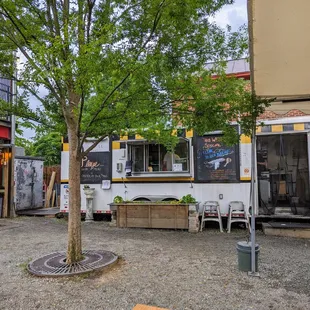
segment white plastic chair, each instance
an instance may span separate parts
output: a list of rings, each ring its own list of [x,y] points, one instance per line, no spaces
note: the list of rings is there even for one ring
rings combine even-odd
[[[202,214],[201,226],[200,230],[201,232],[204,226],[205,228],[205,222],[210,221],[214,221],[219,223],[219,227],[221,232],[223,232],[222,218],[221,215],[219,203],[216,201],[207,201],[203,203]]]
[[[229,208],[227,224],[227,232],[230,233],[231,231],[231,224],[235,222],[241,222],[245,223],[247,228],[248,228],[250,227],[249,222],[249,218],[244,205],[242,201],[231,201],[229,204]]]

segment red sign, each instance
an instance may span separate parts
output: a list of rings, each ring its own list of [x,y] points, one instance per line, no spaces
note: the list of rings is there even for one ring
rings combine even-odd
[[[9,127],[1,126],[0,127],[0,139],[10,139],[10,129]]]

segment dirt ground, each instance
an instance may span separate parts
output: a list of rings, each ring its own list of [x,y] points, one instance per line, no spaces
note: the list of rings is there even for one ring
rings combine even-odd
[[[246,240],[247,233],[243,230],[234,229],[231,234],[221,233],[215,229],[208,229],[198,234],[190,234],[185,231],[134,229],[121,229],[109,227],[107,222],[83,223],[83,249],[101,249],[113,251],[121,257],[119,263],[103,272],[86,276],[67,278],[40,278],[29,275],[26,270],[27,262],[49,253],[66,250],[67,224],[66,220],[26,217],[12,220],[0,219],[0,309],[90,309],[129,310],[139,303],[177,310],[204,309],[310,309],[310,240],[293,239],[265,236],[261,232],[257,231],[257,240],[260,245],[259,268],[261,278],[248,277],[247,273],[238,271],[236,245],[238,241]]]

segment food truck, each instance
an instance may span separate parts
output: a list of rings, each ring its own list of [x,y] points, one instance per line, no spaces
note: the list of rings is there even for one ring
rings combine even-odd
[[[222,132],[215,132],[201,136],[194,135],[193,131],[188,131],[180,128],[177,132],[179,141],[173,152],[169,152],[164,145],[148,141],[139,135],[125,136],[113,136],[102,141],[86,156],[81,161],[81,189],[86,185],[95,189],[93,208],[95,214],[110,213],[109,205],[113,200],[115,196],[121,196],[124,200],[139,201],[160,201],[179,200],[182,196],[190,194],[198,201],[214,200],[219,201],[223,214],[227,213],[229,202],[233,200],[242,200],[247,206],[249,200],[251,160],[250,151],[250,139],[242,135],[239,143],[233,146],[227,146],[222,141]],[[61,212],[69,212],[69,195],[68,172],[69,160],[68,143],[63,143],[63,149],[61,159]],[[82,213],[86,213],[86,201],[82,191]]]
[[[221,141],[222,133],[218,132],[207,133],[202,136],[195,135],[193,131],[181,129],[177,131],[179,141],[173,152],[169,152],[163,145],[148,141],[139,135],[115,136],[106,139],[101,142],[82,160],[81,189],[86,185],[95,189],[93,208],[94,214],[110,213],[109,205],[116,196],[121,196],[124,200],[137,201],[162,201],[177,200],[190,193],[201,205],[206,201],[218,201],[223,216],[227,215],[229,203],[233,201],[242,201],[247,209],[249,207],[251,172],[251,139],[241,133],[238,144],[231,146],[226,145]],[[300,215],[307,215],[310,206],[309,179],[309,162],[310,116],[301,116],[264,120],[263,126],[258,126],[257,130],[256,163],[257,168],[256,185],[259,202],[256,214],[269,215],[284,212]],[[63,149],[61,159],[61,212],[69,212],[69,199],[68,168],[69,160],[68,143],[63,143]],[[86,213],[86,200],[82,189],[82,213]],[[235,124],[231,124],[240,132],[240,128]],[[90,146],[92,142],[88,141],[86,147]]]

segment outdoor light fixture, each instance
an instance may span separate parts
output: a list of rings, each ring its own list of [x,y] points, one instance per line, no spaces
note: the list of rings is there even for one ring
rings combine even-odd
[[[5,154],[4,153],[0,151],[0,165],[5,166],[6,165],[6,161]]]

